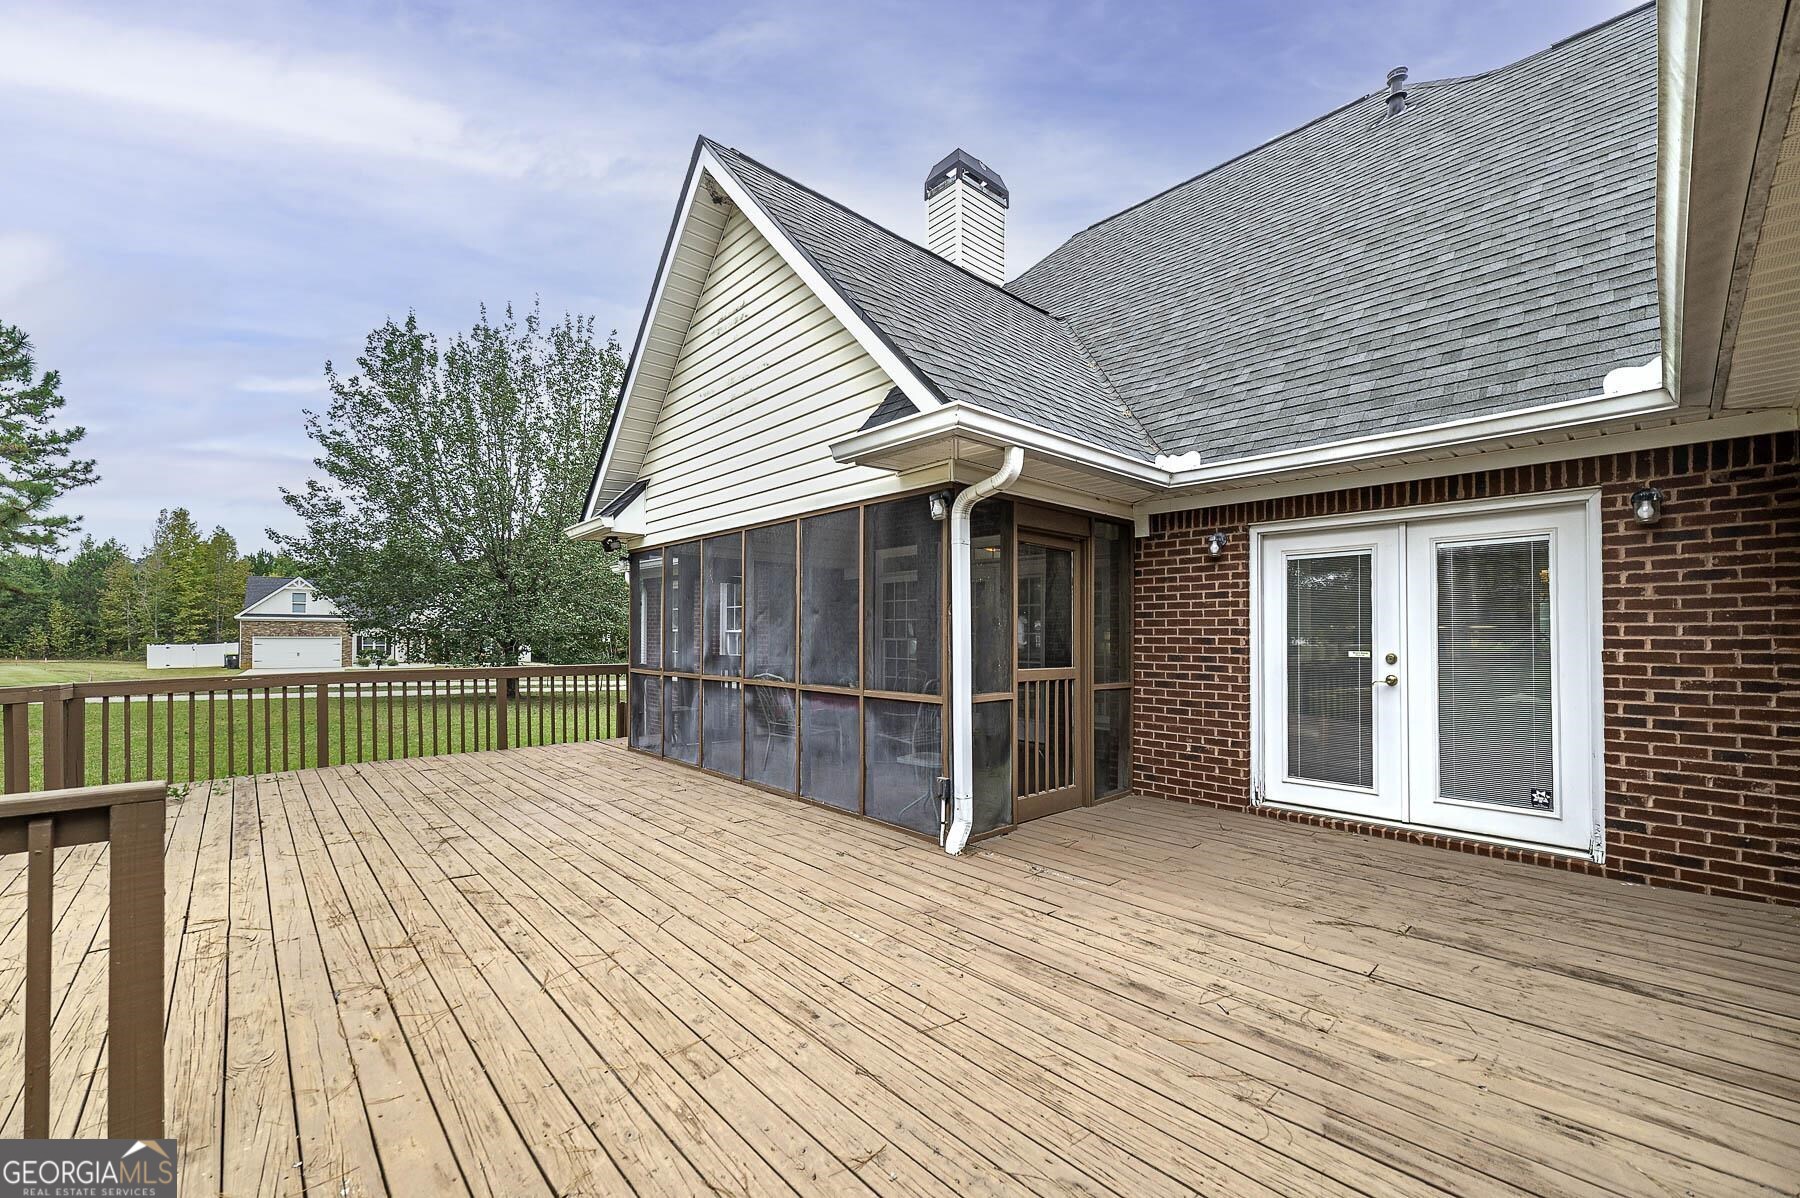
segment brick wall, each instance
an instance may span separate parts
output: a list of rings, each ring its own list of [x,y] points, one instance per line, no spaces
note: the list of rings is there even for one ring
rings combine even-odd
[[[1157,515],[1137,557],[1134,740],[1135,784],[1140,793],[1228,806],[1249,806],[1249,524],[1260,522],[1595,486],[1602,489],[1603,647],[1607,848],[1605,866],[1421,832],[1263,809],[1266,814],[1645,882],[1800,904],[1800,569],[1800,475],[1795,434],[1789,433]],[[1665,515],[1654,527],[1633,520],[1627,497],[1645,483],[1665,491]],[[1230,536],[1221,558],[1207,558],[1204,541],[1216,529]]]
[[[254,668],[252,654],[253,638],[257,636],[271,637],[336,636],[341,638],[341,666],[348,668],[352,662],[352,634],[347,623],[340,620],[240,620],[240,667],[244,669]]]

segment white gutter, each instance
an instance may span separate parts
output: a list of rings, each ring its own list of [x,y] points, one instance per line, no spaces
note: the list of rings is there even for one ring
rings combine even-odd
[[[975,503],[1014,484],[1021,475],[1024,461],[1024,449],[1016,445],[1007,448],[1000,470],[961,491],[953,502],[950,514],[951,719],[952,729],[951,775],[954,813],[943,844],[948,854],[959,854],[966,847],[973,825],[973,774],[972,751],[973,685],[971,586],[971,514]]]

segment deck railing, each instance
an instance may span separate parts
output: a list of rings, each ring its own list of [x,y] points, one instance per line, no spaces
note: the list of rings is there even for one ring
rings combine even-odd
[[[23,1047],[23,1135],[31,1140],[50,1136],[53,890],[55,849],[84,844],[110,844],[107,1049],[108,1133],[110,1138],[153,1139],[164,1136],[163,1072],[164,984],[164,840],[167,782],[156,780],[123,785],[39,791],[0,798],[0,855],[28,852]]]
[[[315,766],[623,736],[626,667],[618,664],[556,665],[466,668],[404,667],[319,672],[155,679],[0,688],[0,775],[6,793],[162,778],[173,784]]]

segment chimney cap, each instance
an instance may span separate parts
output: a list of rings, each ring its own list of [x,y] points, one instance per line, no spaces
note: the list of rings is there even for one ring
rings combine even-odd
[[[1404,92],[1409,70],[1406,66],[1397,66],[1390,69],[1386,76],[1389,92],[1399,91]]]
[[[975,184],[993,196],[1003,207],[1009,203],[1009,192],[1001,176],[989,166],[959,147],[939,161],[929,172],[924,185],[924,196],[928,198],[957,177],[970,177]]]

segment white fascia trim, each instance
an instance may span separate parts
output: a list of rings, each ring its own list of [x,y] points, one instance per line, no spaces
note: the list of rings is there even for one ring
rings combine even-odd
[[[947,435],[968,436],[1001,448],[1017,445],[1037,455],[1092,468],[1153,487],[1167,487],[1170,473],[1147,462],[956,401],[834,442],[828,447],[836,461],[855,464],[866,457],[909,447]]]
[[[1657,180],[1656,251],[1662,342],[1663,386],[1671,395],[1680,395],[1682,329],[1692,162],[1692,143],[1703,0],[1660,0],[1657,10],[1659,57],[1658,176]]]
[[[1481,441],[1510,436],[1545,433],[1579,426],[1671,412],[1677,407],[1668,390],[1657,388],[1617,395],[1600,395],[1497,414],[1470,417],[1401,432],[1377,434],[1326,444],[1226,461],[1172,472],[1171,489],[1261,477],[1291,470],[1308,469],[1469,445]]]
[[[1471,445],[1505,437],[1543,433],[1673,412],[1677,404],[1661,387],[1618,395],[1599,395],[1505,413],[1465,418],[1427,427],[1230,460],[1184,470],[1171,470],[961,403],[952,403],[834,442],[829,447],[835,460],[852,463],[949,435],[970,436],[1001,447],[1017,444],[1034,453],[1111,474],[1172,494],[1138,505],[1146,513],[1190,507],[1192,497],[1179,494],[1183,489],[1275,476],[1288,472],[1352,464]]]
[[[307,590],[317,594],[317,588],[304,578],[295,578],[290,580],[281,587],[260,599],[254,604],[240,611],[234,619],[255,618],[267,618],[277,616],[292,617],[292,612],[255,614],[255,609],[266,603],[277,595],[296,589],[303,585]],[[327,620],[347,618],[340,615],[321,615],[319,619]],[[300,618],[310,618],[305,615]]]
[[[917,371],[894,351],[822,273],[707,146],[702,145],[698,165],[728,196],[796,273],[900,389],[920,412],[930,412],[942,406],[935,392]]]
[[[640,324],[631,359],[629,372],[622,385],[613,422],[613,435],[607,439],[602,458],[584,508],[582,521],[567,530],[566,535],[575,538],[577,530],[593,522],[598,498],[605,487],[617,443],[634,396],[643,361],[644,342],[662,307],[666,285],[679,250],[684,228],[698,193],[704,173],[698,160],[691,169],[679,204],[674,235],[653,286],[652,296]]]

